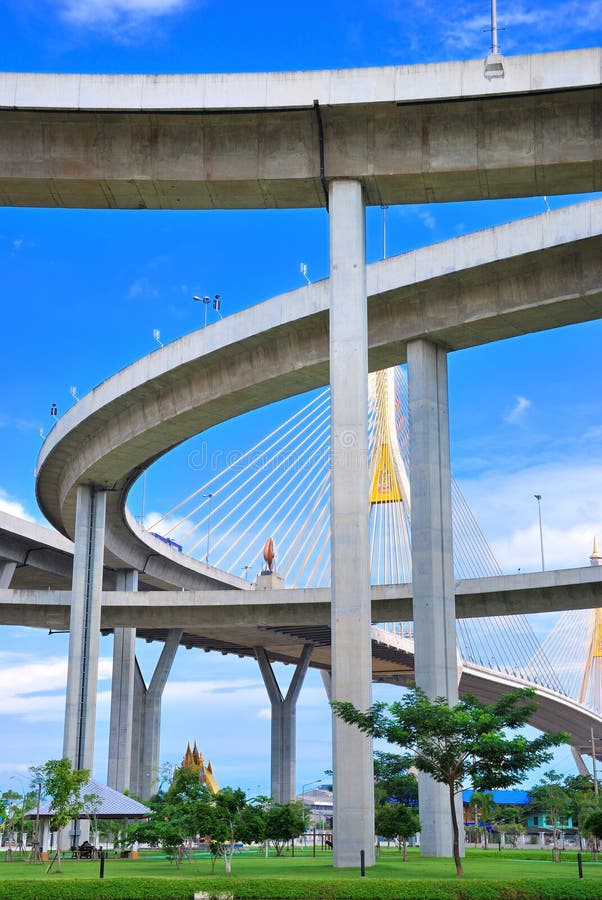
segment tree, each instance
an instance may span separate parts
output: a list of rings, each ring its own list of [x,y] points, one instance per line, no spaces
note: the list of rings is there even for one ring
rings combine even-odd
[[[418,784],[415,775],[408,772],[407,760],[398,754],[375,751],[374,756],[375,802],[376,806],[393,801],[406,805],[418,806]]]
[[[249,803],[237,813],[235,821],[235,832],[238,840],[248,843],[263,843],[266,839],[267,807],[262,801],[258,803]]]
[[[230,874],[232,860],[239,837],[237,830],[240,826],[241,832],[248,826],[248,821],[241,819],[242,813],[246,806],[246,793],[239,788],[223,787],[214,798],[208,816],[206,833],[209,840],[209,847],[212,858],[212,874],[214,870],[216,859],[223,856],[226,873]]]
[[[529,790],[530,800],[530,809],[534,812],[543,813],[552,832],[553,842],[553,862],[560,862],[558,843],[562,819],[568,816],[570,808],[570,798],[563,786],[561,776],[553,771],[546,772],[542,781]]]
[[[583,836],[588,834],[585,823],[589,816],[600,808],[600,802],[595,793],[593,779],[588,775],[565,776],[563,786],[569,797],[568,809],[573,825],[579,829],[579,837],[581,849]],[[598,841],[592,832],[588,835],[594,840],[594,853],[597,853]]]
[[[484,836],[484,841],[483,848],[487,849],[487,830],[486,826],[490,824],[491,816],[496,805],[493,800],[493,795],[489,792],[474,791],[469,804],[472,811],[475,825],[477,832],[482,828]]]
[[[272,804],[267,812],[265,831],[266,838],[272,842],[276,850],[277,856],[281,856],[286,843],[300,835],[305,833],[309,820],[309,812],[300,801],[292,801],[284,804]]]
[[[17,827],[21,813],[22,805],[22,796],[16,791],[10,789],[0,794],[0,816],[2,817],[8,838],[8,843],[6,849],[5,859],[8,863],[13,861],[13,848],[16,844],[15,836]]]
[[[598,845],[600,840],[602,840],[602,804],[599,803],[597,808],[591,810],[588,815],[584,818],[582,825],[587,834],[591,835],[594,839],[594,861],[598,861]]]
[[[59,760],[50,760],[43,765],[40,770],[42,781],[42,793],[50,799],[51,816],[51,827],[57,832],[57,850],[46,871],[50,873],[53,863],[57,861],[57,871],[61,872],[61,833],[71,820],[77,820],[82,812],[85,802],[80,793],[90,777],[89,769],[74,770],[69,759],[64,758]]]
[[[407,858],[407,840],[420,830],[420,823],[417,811],[400,803],[391,804],[387,803],[377,807],[375,814],[375,827],[377,834],[381,835],[388,840],[396,840],[404,862]]]
[[[158,796],[149,804],[152,813],[147,822],[140,823],[128,830],[128,836],[135,840],[163,847],[178,869],[184,857],[187,846],[190,850],[194,838],[199,834],[205,834],[211,817],[212,797],[207,787],[199,781],[198,773],[187,767],[179,767],[174,770],[171,782],[164,796]]]
[[[518,836],[525,832],[525,826],[522,820],[522,812],[521,807],[496,805],[492,814],[492,822],[499,834],[503,834],[509,837],[513,847],[516,848]]]
[[[508,692],[493,705],[482,704],[474,697],[468,694],[452,707],[440,696],[431,701],[421,688],[413,687],[401,700],[388,705],[381,702],[362,712],[349,702],[333,701],[332,706],[336,714],[349,724],[354,724],[363,732],[398,745],[407,751],[406,761],[438,782],[447,785],[453,834],[453,855],[458,876],[463,875],[459,841],[459,828],[455,806],[455,796],[462,788],[463,781],[470,781],[475,790],[510,787],[520,781],[528,771],[552,758],[549,748],[568,741],[569,735],[544,733],[530,741],[522,734],[506,735],[505,729],[517,729],[527,724],[536,707],[534,689],[519,689]]]
[[[32,805],[35,804],[36,815],[33,833],[32,848],[29,861],[31,863],[42,862],[40,842],[40,808],[44,779],[43,766],[31,766],[29,769],[31,776],[31,786],[33,794]]]

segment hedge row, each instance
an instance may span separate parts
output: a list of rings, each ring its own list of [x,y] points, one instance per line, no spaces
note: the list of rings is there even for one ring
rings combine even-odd
[[[228,879],[227,886],[222,878],[125,878],[106,880],[53,880],[50,875],[48,880],[0,880],[0,900],[192,900],[194,894],[202,891],[208,898],[230,896],[235,900],[250,898],[258,900],[600,900],[600,883],[564,879],[519,881],[508,884],[485,880],[475,881],[447,881],[409,882],[387,879],[359,879],[353,882],[332,880],[322,881],[279,878]]]

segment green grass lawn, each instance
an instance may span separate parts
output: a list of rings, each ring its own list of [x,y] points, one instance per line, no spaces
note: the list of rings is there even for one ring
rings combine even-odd
[[[578,879],[576,852],[563,853],[561,864],[553,864],[550,851],[527,850],[523,851],[468,850],[464,862],[465,880],[490,880],[507,882],[528,879]],[[280,858],[272,855],[267,859],[257,851],[237,853],[232,861],[232,877],[237,878],[296,878],[316,880],[335,879],[358,879],[360,866],[350,869],[332,869],[332,853],[317,850],[315,860],[309,847],[303,851],[296,849],[294,858],[288,853]],[[110,880],[125,878],[205,877],[211,874],[211,863],[207,854],[198,855],[190,863],[186,858],[179,868],[159,851],[141,852],[139,859],[122,859],[112,856],[105,861],[104,878]],[[408,862],[403,862],[399,853],[392,849],[383,849],[375,866],[366,870],[366,879],[440,880],[456,880],[455,868],[452,859],[421,858],[418,850],[408,850]],[[100,861],[63,859],[61,875],[46,875],[47,864],[32,864],[18,857],[8,864],[0,854],[0,881],[26,879],[99,879]],[[602,863],[589,862],[589,854],[584,854],[584,880],[599,882],[602,899]],[[214,873],[226,882],[229,878],[224,871],[224,862],[219,860]]]

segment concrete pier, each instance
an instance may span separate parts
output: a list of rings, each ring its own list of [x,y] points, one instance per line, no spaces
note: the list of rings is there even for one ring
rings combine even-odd
[[[183,633],[182,629],[170,629],[148,688],[146,687],[142,674],[137,666],[134,681],[134,704],[135,712],[133,724],[132,757],[130,780],[132,792],[142,799],[148,799],[157,793],[159,782],[161,708],[162,695]]]
[[[331,615],[333,699],[350,701],[363,710],[371,704],[371,622],[369,554],[368,413],[367,315],[365,253],[365,216],[361,182],[339,180],[329,184],[330,236],[330,374],[331,396]],[[374,864],[374,813],[372,739],[333,716],[334,867],[357,866],[363,849],[367,866]]]
[[[0,561],[0,588],[5,589],[10,587],[11,580],[16,568],[16,563],[11,561]]]
[[[458,702],[458,678],[455,621],[455,588],[453,563],[447,374],[447,352],[441,347],[424,339],[409,343],[407,348],[409,393],[412,516],[411,520],[415,665],[416,683],[429,697],[444,696],[451,705]],[[419,778],[420,815],[422,829],[421,854],[427,856],[452,856],[451,815],[446,787],[421,774]]]
[[[300,658],[285,696],[283,696],[268,656],[264,648],[256,648],[255,653],[271,704],[271,796],[276,803],[287,803],[295,799],[296,791],[296,703],[313,653],[313,645],[308,643],[303,648]]]
[[[87,485],[80,485],[77,489],[72,592],[63,756],[70,759],[75,769],[93,769],[95,726],[103,567],[106,493]]]
[[[115,628],[114,633],[113,662],[112,677],[107,785],[123,793],[130,789],[133,725],[134,683],[136,667],[135,648],[136,628]],[[138,572],[134,570],[124,570],[117,573],[116,589],[134,592],[138,590]]]

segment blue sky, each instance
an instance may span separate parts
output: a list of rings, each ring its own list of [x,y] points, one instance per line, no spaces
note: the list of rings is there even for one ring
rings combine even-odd
[[[3,326],[0,415],[0,508],[38,520],[33,473],[42,430],[49,431],[51,402],[62,412],[72,403],[71,385],[82,395],[121,367],[155,348],[153,329],[167,342],[200,326],[202,313],[191,294],[222,294],[224,315],[302,284],[301,261],[314,281],[328,274],[328,218],[324,210],[221,212],[130,212],[0,209],[0,253]],[[488,3],[314,0],[299,4],[213,0],[4,0],[0,4],[0,53],[3,68],[10,71],[151,73],[286,70],[404,64],[482,57],[488,52]],[[602,540],[602,413],[599,357],[602,323],[595,322],[453,354],[450,359],[452,462],[455,473],[505,572],[539,567],[539,536],[535,493],[541,494],[547,566],[586,565],[594,533]],[[166,694],[161,760],[178,763],[190,738],[212,759],[219,782],[269,791],[269,723],[267,699],[255,663],[180,650]],[[0,730],[3,736],[0,787],[15,773],[61,753],[66,638],[18,629],[0,630]],[[508,55],[595,46],[602,44],[602,1],[510,3],[498,3],[501,50]],[[512,201],[389,208],[387,221],[388,255],[545,210],[543,197]],[[319,777],[330,764],[329,714],[319,678],[311,672],[298,711],[298,787]],[[147,507],[162,511],[193,489],[185,448],[148,475]],[[111,640],[104,638],[102,648],[96,776],[105,777]],[[267,426],[266,415],[255,415],[243,423],[231,423],[202,440],[243,451]],[[381,257],[381,210],[367,211],[368,260]],[[141,648],[147,673],[158,648]],[[551,208],[584,198],[551,197]],[[567,752],[556,765],[573,768]]]

